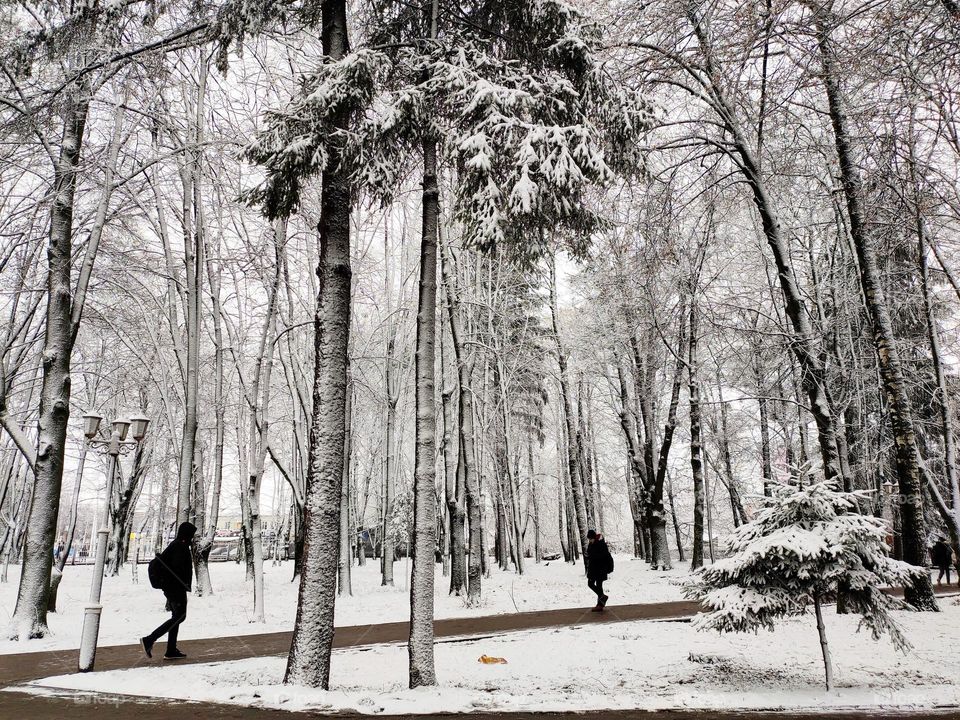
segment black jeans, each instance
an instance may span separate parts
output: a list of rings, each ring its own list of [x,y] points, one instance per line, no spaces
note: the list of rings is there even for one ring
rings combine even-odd
[[[946,576],[947,584],[949,585],[951,581],[950,578],[950,565],[944,565],[939,567],[939,574],[938,583],[943,581],[944,576]]]
[[[588,579],[588,586],[592,591],[596,593],[598,600],[602,598],[604,594],[602,585],[604,580]]]
[[[178,633],[180,624],[186,619],[187,607],[187,597],[185,593],[179,594],[165,593],[171,612],[171,617],[147,636],[153,642],[167,633],[167,643],[166,652],[169,653],[177,648]]]

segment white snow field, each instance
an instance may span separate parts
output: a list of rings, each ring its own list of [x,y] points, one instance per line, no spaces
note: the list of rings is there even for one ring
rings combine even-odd
[[[181,640],[293,630],[299,582],[291,582],[292,562],[274,566],[265,561],[265,623],[252,623],[253,584],[244,580],[244,566],[231,562],[210,565],[215,594],[207,597],[190,596],[187,621],[180,630]],[[478,607],[467,607],[461,598],[448,596],[449,581],[437,565],[436,590],[436,618],[465,617],[571,607],[590,607],[596,598],[586,586],[581,565],[573,566],[560,561],[537,564],[528,562],[524,576],[492,568],[492,577],[483,581],[482,601]],[[102,601],[104,605],[98,645],[132,644],[170,616],[164,612],[164,594],[150,587],[144,565],[139,566],[139,584],[132,584],[130,566],[124,567],[119,576],[104,578]],[[368,561],[364,567],[353,567],[353,596],[337,598],[336,625],[345,626],[409,620],[408,565],[401,559],[395,566],[396,586],[381,588],[378,561]],[[58,595],[58,612],[48,615],[49,637],[24,641],[0,640],[0,654],[78,648],[84,607],[88,599],[92,566],[66,566]],[[685,562],[669,572],[650,571],[643,561],[626,556],[617,556],[616,571],[606,586],[611,605],[682,600],[679,584],[687,575]],[[0,585],[0,628],[6,627],[14,611],[20,568],[11,565],[9,582]]]
[[[826,621],[835,663],[837,689],[824,691],[820,648],[812,615],[784,621],[774,633],[730,635],[694,631],[689,623],[647,621],[523,632],[466,642],[441,642],[435,647],[439,687],[407,690],[407,649],[400,645],[334,651],[330,692],[281,685],[285,659],[274,657],[205,665],[167,666],[46,678],[33,683],[35,693],[54,688],[165,697],[292,710],[337,710],[392,714],[483,711],[566,711],[612,709],[920,709],[960,703],[960,610],[955,597],[942,600],[943,614],[895,613],[915,647],[908,655],[899,654],[887,641],[874,642],[866,633],[856,633],[858,618],[827,613]],[[477,661],[482,654],[506,658],[508,665],[486,665]]]

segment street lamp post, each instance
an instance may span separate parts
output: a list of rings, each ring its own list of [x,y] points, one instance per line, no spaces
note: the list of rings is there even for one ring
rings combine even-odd
[[[89,600],[85,607],[78,665],[80,673],[93,670],[102,608],[100,601],[110,525],[110,504],[118,459],[121,454],[126,455],[144,439],[149,421],[145,416],[134,416],[129,419],[121,418],[113,420],[111,436],[108,440],[97,439],[98,432],[102,417],[94,413],[88,413],[83,416],[85,437],[89,448],[107,457],[106,488],[102,519],[98,530],[95,560]],[[125,438],[132,427],[133,440],[129,441]]]

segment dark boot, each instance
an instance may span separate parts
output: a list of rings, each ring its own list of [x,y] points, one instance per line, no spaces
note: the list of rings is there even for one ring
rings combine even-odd
[[[152,649],[154,642],[149,636],[145,636],[140,639],[140,644],[147,658],[152,658]]]
[[[601,609],[605,608],[606,605],[609,598],[606,594],[603,594],[599,599],[598,605],[599,605]]]
[[[182,653],[179,649],[174,648],[173,650],[169,650],[165,653],[164,658],[166,660],[175,660],[187,658],[186,654]]]

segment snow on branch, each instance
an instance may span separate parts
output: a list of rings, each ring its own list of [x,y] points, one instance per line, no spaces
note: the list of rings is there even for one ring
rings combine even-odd
[[[268,179],[248,196],[273,216],[296,210],[302,183],[326,168],[334,142],[340,150],[341,169],[349,173],[355,187],[389,203],[411,163],[418,161],[420,144],[428,139],[438,142],[446,168],[454,174],[453,215],[463,225],[466,241],[480,249],[505,248],[520,263],[534,263],[545,251],[546,235],[565,236],[572,252],[582,254],[604,219],[590,201],[590,190],[610,183],[618,173],[634,173],[641,167],[639,140],[653,114],[642,96],[612,82],[595,56],[600,33],[568,4],[551,0],[520,0],[497,7],[499,34],[479,32],[476,24],[450,29],[428,44],[401,37],[396,43],[354,51],[338,63],[327,63],[307,81],[290,108],[269,114],[265,128],[245,154],[265,167]],[[330,120],[344,112],[351,118],[349,132],[337,131]]]
[[[376,92],[376,76],[387,59],[382,53],[363,49],[349,54],[339,61],[327,61],[314,73],[304,80],[300,96],[294,99],[289,109],[268,112],[265,127],[243,153],[247,158],[264,166],[267,179],[247,194],[248,201],[261,205],[269,218],[288,216],[298,208],[302,183],[328,169],[335,148],[341,155],[348,140],[335,125],[336,118],[358,116],[372,103]]]

